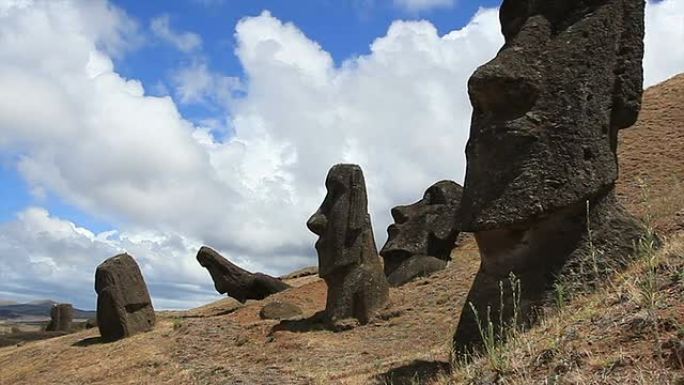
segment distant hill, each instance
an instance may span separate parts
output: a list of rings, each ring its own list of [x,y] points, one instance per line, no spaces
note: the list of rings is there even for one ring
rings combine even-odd
[[[51,309],[56,302],[49,300],[42,300],[24,304],[18,304],[14,303],[8,304],[0,304],[0,320],[15,320],[26,319],[49,318]],[[74,317],[82,319],[92,318],[96,317],[96,311],[88,311],[74,308]]]
[[[17,302],[13,301],[5,300],[1,300],[0,298],[0,306],[11,305],[17,304]]]

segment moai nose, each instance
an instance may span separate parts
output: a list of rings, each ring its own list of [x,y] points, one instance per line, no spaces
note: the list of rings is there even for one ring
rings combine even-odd
[[[391,214],[396,224],[401,224],[407,221],[408,220],[408,216],[406,212],[406,206],[398,206],[391,209]]]
[[[317,212],[311,216],[307,222],[307,226],[310,231],[320,236],[324,233],[327,227],[327,218],[321,212]]]
[[[479,68],[470,79],[468,86],[471,101],[477,113],[484,114],[491,117],[496,117],[500,119],[511,120],[524,115],[531,110],[539,96],[540,88],[537,83],[539,79],[535,69],[529,68],[523,65],[513,66],[506,62],[517,60],[512,51],[511,55],[501,55],[492,61]]]

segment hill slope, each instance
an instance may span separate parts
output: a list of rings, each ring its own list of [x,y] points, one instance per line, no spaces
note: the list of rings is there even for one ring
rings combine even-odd
[[[306,320],[287,323],[259,320],[258,312],[263,304],[278,299],[297,303],[308,317],[325,307],[325,284],[315,277],[299,282],[299,286],[262,301],[249,302],[243,307],[228,298],[188,312],[161,313],[154,331],[110,344],[99,344],[96,329],[48,340],[0,349],[0,384],[43,384],[64,383],[115,384],[141,383],[150,384],[360,384],[376,382],[407,383],[396,377],[403,372],[429,371],[447,365],[451,336],[464,300],[479,263],[477,251],[470,241],[454,251],[454,261],[447,270],[391,291],[391,303],[372,324],[337,332],[322,330]],[[684,75],[646,91],[643,112],[637,125],[622,134],[620,156],[622,176],[618,189],[621,200],[634,212],[653,219],[659,229],[670,236],[667,247],[654,258],[643,261],[613,283],[612,291],[580,299],[566,306],[561,314],[519,338],[523,343],[505,351],[506,357],[521,357],[518,361],[506,360],[509,376],[503,376],[484,360],[459,369],[451,380],[455,383],[467,383],[473,378],[481,384],[608,383],[614,372],[617,383],[640,383],[637,370],[665,371],[667,382],[676,375],[677,328],[684,324],[682,304],[684,274],[682,270],[682,213],[684,202],[680,181],[684,180],[684,117],[680,108],[684,103]],[[641,277],[654,275],[656,283],[652,292],[658,294],[658,306],[645,309],[639,299],[645,282]],[[643,337],[652,319],[668,321],[655,340]],[[636,335],[622,329],[625,322],[637,329]],[[649,266],[652,260],[662,261],[664,268]],[[632,363],[647,359],[647,365],[637,367]],[[653,312],[638,318],[636,313],[643,310]],[[586,370],[592,377],[579,378]],[[443,376],[438,382],[446,383],[450,378]]]
[[[14,304],[0,305],[0,320],[10,320],[33,319],[49,319],[52,306],[57,302],[49,301],[42,301],[37,303],[19,304]],[[87,311],[75,308],[74,309],[74,317],[78,319],[84,319],[93,318],[97,315],[95,311]]]

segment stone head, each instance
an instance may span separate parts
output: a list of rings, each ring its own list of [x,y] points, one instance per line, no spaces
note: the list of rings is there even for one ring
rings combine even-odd
[[[454,224],[454,218],[458,209],[462,194],[462,187],[451,181],[441,181],[427,188],[422,199],[410,205],[398,206],[393,208],[391,213],[395,223],[388,227],[388,239],[380,253],[385,259],[386,266],[390,260],[400,262],[412,256],[419,255],[433,256],[445,260],[450,260],[449,254],[454,245],[459,232]]]
[[[579,203],[612,187],[618,175],[616,152],[618,130],[632,126],[637,117],[642,96],[643,16],[644,0],[504,0],[499,14],[506,43],[494,59],[477,70],[469,80],[469,93],[473,109],[470,137],[466,151],[468,161],[462,211],[464,230],[475,231],[490,229],[498,226],[521,224],[555,210]]]
[[[307,222],[308,229],[318,235],[319,239],[315,245],[319,258],[319,275],[323,277],[342,267],[361,263],[363,251],[363,240],[362,233],[370,229],[370,224],[367,206],[367,198],[364,177],[361,169],[358,165],[344,164],[339,164],[332,167],[327,176],[325,184],[327,193],[321,206],[310,218]]]

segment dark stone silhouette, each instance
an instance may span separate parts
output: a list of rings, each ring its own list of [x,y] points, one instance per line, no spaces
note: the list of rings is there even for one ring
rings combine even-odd
[[[252,273],[237,266],[229,261],[212,249],[206,246],[202,246],[197,255],[197,259],[200,264],[208,270],[214,282],[214,286],[219,293],[228,295],[243,303],[249,299],[260,300],[278,292],[288,289],[290,286],[278,279],[262,273]]]
[[[489,306],[494,327],[510,325],[514,314],[513,293],[508,278],[512,272],[520,281],[520,294],[516,309],[523,327],[534,322],[535,309],[546,302],[548,293],[559,279],[575,285],[574,290],[588,290],[611,270],[619,269],[645,233],[643,226],[625,211],[614,198],[614,185],[618,175],[616,151],[618,131],[634,124],[640,109],[642,90],[642,67],[644,24],[644,0],[602,0],[580,1],[554,0],[503,0],[500,17],[505,44],[495,59],[479,68],[470,79],[469,92],[473,110],[470,138],[466,148],[467,170],[461,209],[458,216],[461,230],[474,232],[481,254],[482,263],[466,302],[454,339],[455,352],[465,354],[481,344],[475,315],[467,302],[472,302],[483,323]],[[499,315],[501,283],[504,313]]]
[[[451,258],[450,254],[455,245],[459,233],[454,220],[462,197],[462,187],[453,181],[441,181],[428,188],[421,200],[410,205],[394,207],[391,212],[395,223],[388,227],[388,240],[380,252],[384,260],[384,271],[391,286],[400,286],[417,277],[426,276],[436,271],[444,269]]]
[[[52,308],[50,313],[51,317],[50,321],[46,327],[46,331],[70,331],[72,327],[73,318],[74,312],[73,308],[71,304],[55,304]]]
[[[148,290],[138,265],[129,254],[120,254],[105,261],[97,267],[95,279],[95,289],[98,295],[97,304],[97,324],[103,340],[115,340],[131,336],[137,333],[151,330],[155,323],[155,315]]]
[[[319,267],[319,276],[324,279],[328,287],[325,317],[328,322],[334,323],[340,320],[353,317],[363,323],[368,322],[372,315],[388,301],[389,286],[382,270],[381,262],[378,256],[367,206],[367,199],[365,183],[361,168],[357,165],[341,164],[332,167],[326,179],[327,194],[318,211],[311,216],[307,223],[308,228],[320,237],[315,246],[318,253]]]
[[[278,301],[274,301],[263,306],[259,314],[261,319],[284,320],[291,320],[296,318],[300,318],[303,314],[302,310],[297,306],[289,302]]]

